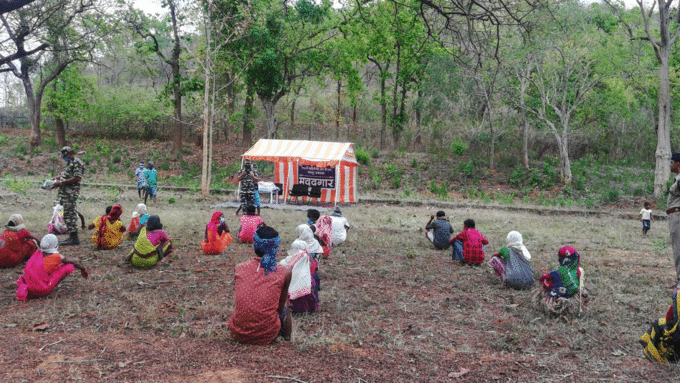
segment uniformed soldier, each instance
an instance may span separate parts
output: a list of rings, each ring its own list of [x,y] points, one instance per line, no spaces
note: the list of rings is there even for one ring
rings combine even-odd
[[[80,191],[80,186],[84,171],[84,164],[79,158],[75,156],[74,150],[68,146],[64,146],[60,151],[62,158],[67,164],[63,172],[56,178],[56,182],[51,186],[51,190],[58,187],[58,196],[60,203],[64,208],[64,220],[68,228],[69,238],[60,243],[61,246],[79,245],[76,204]]]

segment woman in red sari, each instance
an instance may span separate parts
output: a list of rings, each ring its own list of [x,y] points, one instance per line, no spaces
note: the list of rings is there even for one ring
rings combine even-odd
[[[0,267],[13,267],[29,257],[36,251],[39,240],[26,230],[23,217],[19,214],[13,214],[10,218],[5,230],[0,236]]]

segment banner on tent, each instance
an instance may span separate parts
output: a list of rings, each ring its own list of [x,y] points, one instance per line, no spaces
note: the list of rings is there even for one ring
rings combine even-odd
[[[298,183],[310,186],[319,186],[322,188],[331,189],[335,189],[336,185],[335,184],[336,176],[334,167],[319,168],[314,166],[302,165],[298,165]]]

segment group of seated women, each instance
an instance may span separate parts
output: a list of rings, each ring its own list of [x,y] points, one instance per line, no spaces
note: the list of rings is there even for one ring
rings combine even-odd
[[[581,311],[589,295],[582,285],[583,271],[579,266],[580,257],[577,251],[568,245],[558,249],[558,261],[560,266],[556,269],[539,277],[541,284],[534,292],[532,300],[534,306],[551,314],[574,314]],[[491,256],[488,264],[504,284],[516,289],[527,289],[533,287],[534,279],[530,261],[532,256],[524,245],[522,234],[516,231],[511,231],[506,238],[507,245]]]

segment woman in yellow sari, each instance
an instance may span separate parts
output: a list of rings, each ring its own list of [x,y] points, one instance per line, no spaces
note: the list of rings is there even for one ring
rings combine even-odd
[[[142,227],[134,247],[128,256],[125,261],[133,266],[143,268],[148,268],[152,267],[159,261],[171,253],[173,249],[171,241],[167,235],[162,229],[163,226],[158,215],[151,215],[148,220],[145,227]]]
[[[92,241],[97,249],[112,249],[117,247],[122,241],[123,235],[126,229],[120,218],[123,211],[122,206],[117,204],[112,206],[110,212],[102,216],[95,219],[89,228],[95,230],[92,236]]]

